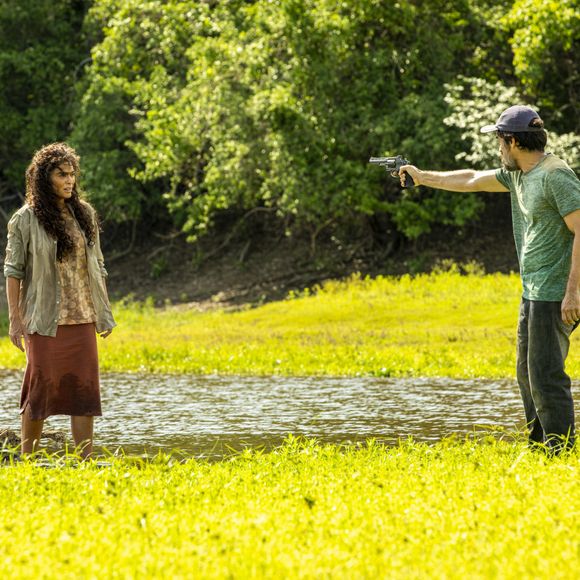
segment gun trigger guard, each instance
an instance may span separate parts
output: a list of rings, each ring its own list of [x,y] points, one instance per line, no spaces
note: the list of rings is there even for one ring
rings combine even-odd
[[[399,177],[399,175],[397,171],[396,170],[392,170],[390,173],[392,177],[397,178]]]

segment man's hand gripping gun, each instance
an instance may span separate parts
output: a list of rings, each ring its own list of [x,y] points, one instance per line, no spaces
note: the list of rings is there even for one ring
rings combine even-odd
[[[389,172],[393,178],[400,179],[399,172],[400,168],[405,165],[409,165],[409,161],[404,158],[400,155],[393,157],[372,157],[369,159],[369,163],[385,167],[385,170]],[[411,176],[407,173],[405,173],[404,187],[414,187],[414,182]]]

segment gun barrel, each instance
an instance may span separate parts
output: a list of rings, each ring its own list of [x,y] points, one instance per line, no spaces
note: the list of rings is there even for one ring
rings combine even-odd
[[[370,157],[369,163],[376,164],[385,168],[393,178],[399,179],[399,172],[401,167],[409,164],[409,161],[401,155],[398,155],[394,157]],[[411,176],[407,173],[405,173],[405,180],[404,178],[405,187],[414,187],[414,182]]]
[[[377,164],[381,166],[393,167],[396,165],[397,161],[395,157],[372,157],[369,159],[369,163],[373,164]]]

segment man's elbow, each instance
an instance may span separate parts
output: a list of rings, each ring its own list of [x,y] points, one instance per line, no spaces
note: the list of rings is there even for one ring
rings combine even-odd
[[[481,180],[480,180],[475,176],[471,177],[473,178],[468,179],[466,183],[465,184],[465,191],[468,192],[477,192],[484,191],[482,188]]]

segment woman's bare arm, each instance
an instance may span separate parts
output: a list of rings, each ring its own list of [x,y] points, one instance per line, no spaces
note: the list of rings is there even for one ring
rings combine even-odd
[[[24,330],[19,309],[20,285],[20,280],[9,276],[6,280],[6,291],[8,300],[9,318],[9,338],[14,345],[22,351],[24,351],[22,340],[24,336]]]

